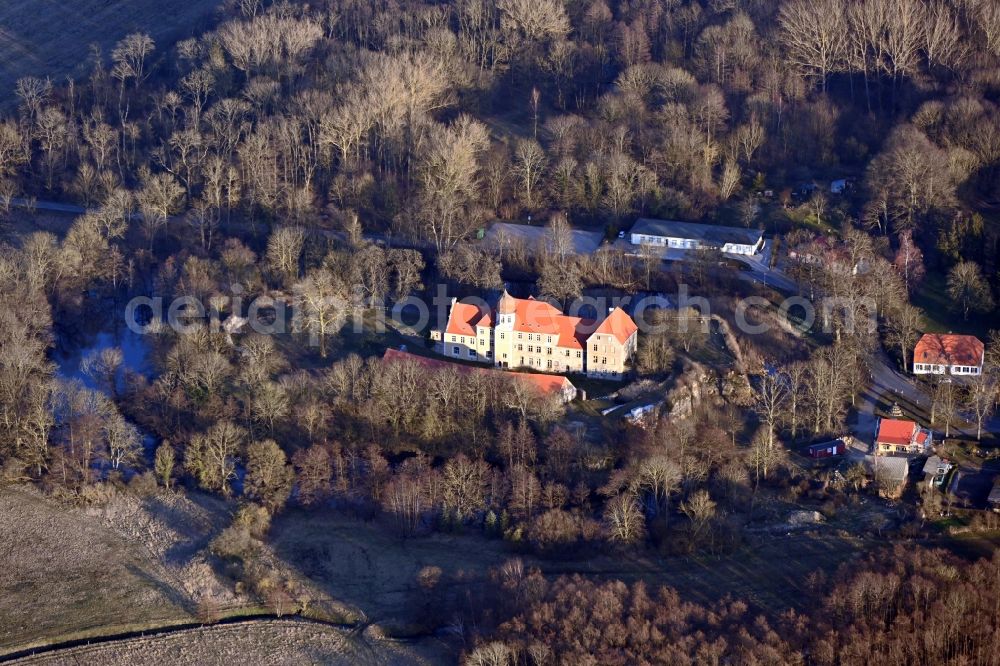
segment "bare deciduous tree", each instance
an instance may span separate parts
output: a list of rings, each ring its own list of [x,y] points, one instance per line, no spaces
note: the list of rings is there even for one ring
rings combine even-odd
[[[538,197],[537,192],[546,164],[546,158],[543,150],[537,142],[529,140],[519,140],[515,149],[515,171],[518,177],[520,188],[520,193],[525,206],[532,208],[536,206]]]
[[[280,447],[272,440],[251,442],[247,447],[246,458],[246,477],[244,491],[246,495],[261,502],[273,512],[281,509],[287,501],[292,489],[293,471]]]
[[[301,326],[319,346],[321,356],[325,358],[327,351],[327,338],[329,334],[337,331],[346,319],[348,311],[349,297],[343,284],[334,278],[330,271],[323,269],[315,269],[306,274],[305,278],[292,288],[301,314]]]
[[[998,381],[995,373],[985,369],[980,374],[971,377],[964,394],[964,406],[973,414],[977,427],[977,440],[981,440],[984,422],[994,413],[998,397]]]
[[[983,277],[979,265],[973,261],[961,261],[950,270],[947,277],[947,292],[954,305],[962,311],[964,318],[968,319],[970,311],[983,312],[989,311],[993,306],[993,300],[989,285]]]
[[[220,421],[204,433],[193,436],[185,451],[185,469],[196,478],[202,488],[227,494],[231,491],[229,484],[236,476],[236,458],[239,454],[246,435],[244,430],[230,421]]]
[[[604,521],[610,540],[628,544],[635,543],[642,540],[645,534],[645,520],[643,514],[635,497],[632,493],[621,493],[608,500],[604,513]]]
[[[782,5],[778,17],[782,39],[793,62],[807,73],[818,79],[821,90],[825,91],[829,75],[841,67],[845,53],[848,34],[846,18],[846,8],[842,0],[794,0]]]
[[[433,130],[417,170],[421,188],[419,218],[439,252],[452,248],[471,232],[478,220],[474,212],[474,204],[479,192],[479,156],[488,144],[486,126],[463,115],[449,127],[440,127]]]
[[[144,82],[148,76],[146,68],[146,60],[156,47],[153,40],[148,34],[136,32],[128,35],[117,44],[112,52],[112,59],[114,63],[112,75],[121,81],[123,86],[126,80],[133,79],[136,88]]]
[[[115,411],[104,424],[105,437],[107,441],[108,461],[113,469],[118,470],[122,464],[133,464],[140,459],[142,438],[137,428],[126,420]]]
[[[270,267],[273,272],[283,284],[288,284],[297,279],[300,273],[300,262],[305,241],[305,231],[298,227],[279,227],[269,236],[266,256]]]
[[[144,180],[142,187],[137,194],[136,198],[142,218],[142,224],[151,250],[155,237],[159,230],[165,226],[170,216],[175,212],[184,194],[184,190],[170,174],[164,173],[149,174]]]

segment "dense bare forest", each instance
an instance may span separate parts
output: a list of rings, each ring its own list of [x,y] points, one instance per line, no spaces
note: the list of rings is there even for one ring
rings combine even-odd
[[[838,572],[832,581],[819,574],[814,580],[814,610],[801,615],[792,611],[772,621],[756,613],[743,602],[730,599],[710,607],[684,601],[670,588],[648,589],[643,583],[594,582],[575,575],[550,581],[513,563],[497,573],[496,590],[502,600],[494,603],[514,615],[499,625],[498,640],[486,641],[470,653],[468,663],[478,666],[514,663],[590,663],[613,664],[664,663],[805,664],[886,664],[946,662],[983,664],[995,662],[997,618],[997,560],[983,560],[971,566],[941,551],[897,549],[865,563],[858,573]]]
[[[296,224],[360,214],[366,229],[392,229],[450,250],[489,216],[508,217],[555,207],[579,219],[619,220],[635,212],[698,218],[751,189],[778,189],[824,172],[869,173],[863,180],[864,213],[856,222],[893,235],[911,229],[929,245],[967,242],[970,230],[956,230],[981,202],[996,199],[998,20],[993,2],[960,2],[683,3],[511,2],[407,3],[244,3],[213,32],[182,42],[164,54],[143,34],[130,35],[109,56],[94,52],[91,78],[68,87],[29,77],[17,85],[18,115],[4,122],[2,160],[5,192],[48,197],[62,195],[89,205],[128,201],[141,208],[151,238],[167,215],[183,213],[209,229],[233,214]]]
[[[579,558],[597,552],[719,555],[747,544],[743,528],[767,501],[812,501],[831,515],[885,489],[858,466],[844,477],[791,464],[786,446],[838,436],[871,377],[870,364],[882,345],[903,368],[925,323],[914,294],[931,275],[941,278],[953,320],[993,325],[1000,191],[1000,6],[991,0],[636,0],[518,0],[233,2],[220,9],[213,30],[167,46],[134,32],[108,53],[91,51],[86,80],[19,79],[0,124],[0,232],[0,470],[3,483],[33,483],[67,502],[88,503],[103,484],[144,494],[175,488],[218,494],[241,507],[211,549],[239,582],[268,600],[283,593],[256,557],[271,520],[287,509],[328,507],[381,521],[400,538],[467,532],[546,559]],[[726,368],[707,368],[718,330],[668,331],[641,339],[632,379],[650,383],[674,376],[706,388],[670,393],[671,403],[691,402],[682,416],[665,412],[645,426],[570,414],[563,403],[507,376],[469,373],[380,358],[405,332],[377,343],[348,325],[443,282],[458,294],[485,292],[514,279],[562,302],[591,289],[664,290],[682,280],[652,256],[628,257],[610,244],[587,256],[572,253],[571,227],[599,230],[612,240],[639,215],[762,228],[813,261],[791,261],[787,271],[803,297],[833,296],[846,306],[824,316],[824,335],[725,340]],[[473,664],[622,663],[989,663],[996,653],[996,559],[969,564],[939,550],[888,551],[833,579],[812,581],[816,611],[768,615],[741,598],[700,605],[643,583],[543,576],[513,562],[495,575],[491,614],[467,613],[466,656]],[[61,371],[54,352],[120,316],[130,297],[194,298],[214,309],[215,322],[178,330],[149,321],[149,369],[133,368],[116,345],[83,356],[77,377]],[[964,412],[982,435],[997,403],[1000,336],[993,335],[984,373],[966,386],[934,384],[931,421],[946,432]],[[736,297],[763,294],[707,254],[696,253],[682,279],[705,292],[729,320]],[[240,334],[218,325],[254,299],[267,299],[272,320],[300,313],[289,335]],[[545,248],[475,243],[489,222],[532,219],[547,222]],[[17,216],[55,203],[86,210],[57,230],[26,228]],[[927,536],[923,510],[907,505],[894,516],[895,536]],[[842,197],[812,182],[849,181]],[[848,325],[854,318],[873,317],[873,329]]]

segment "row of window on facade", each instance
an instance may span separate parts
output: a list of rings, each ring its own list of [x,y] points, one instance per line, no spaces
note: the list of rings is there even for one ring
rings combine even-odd
[[[667,245],[674,248],[697,248],[699,245],[698,241],[694,240],[667,238],[656,236],[637,235],[640,244]]]
[[[539,368],[543,367],[543,360],[530,357],[522,357],[520,359],[520,365]],[[550,370],[554,369],[558,371],[563,369],[568,370],[570,369],[568,365],[561,365],[558,361],[554,362],[550,359],[545,359],[545,367]],[[606,365],[607,363],[607,358],[601,358],[601,364]],[[600,371],[606,375],[609,371]]]
[[[451,342],[458,342],[462,344],[466,343],[465,336],[461,336],[451,335]],[[527,350],[531,353],[535,353],[536,349],[533,345],[529,345]],[[476,338],[469,336],[469,344],[476,344]],[[478,346],[486,346],[486,340],[479,339]],[[545,348],[545,353],[552,355],[552,348]],[[593,344],[593,351],[599,351],[599,345]],[[523,344],[518,344],[518,350],[523,352]],[[537,347],[537,353],[542,353],[543,347]],[[577,351],[577,356],[579,359],[582,355],[582,352]],[[551,336],[547,336],[550,343],[551,343]],[[571,354],[567,349],[566,356]],[[530,341],[532,334],[528,334]],[[539,342],[542,337],[538,335]],[[501,333],[501,338],[504,336]]]
[[[472,359],[477,358],[477,350],[469,348],[468,351],[468,357]],[[461,348],[458,346],[453,346],[453,355],[457,357],[461,357]],[[492,352],[487,350],[485,353],[485,357],[489,359],[492,358]]]
[[[545,353],[548,355],[553,355],[553,347],[544,348],[540,346],[536,347],[532,345],[528,345],[527,350],[530,353]],[[524,344],[517,344],[517,351],[524,351]],[[582,358],[582,351],[577,350],[576,355],[577,358]],[[565,350],[565,356],[570,358],[570,350]]]
[[[466,341],[465,336],[459,336],[451,335],[451,342],[459,342],[465,345]],[[472,336],[469,336],[469,344],[476,344],[476,338]],[[478,342],[479,346],[485,346],[487,341],[480,339]]]
[[[945,372],[946,366],[940,365],[916,363],[914,366],[916,372],[924,371],[925,372],[930,372],[941,373]],[[980,370],[978,366],[951,366],[951,372],[957,374],[979,374]]]
[[[535,363],[536,359],[530,358],[530,356],[527,360],[527,366],[536,366],[540,368],[542,367],[542,359],[537,359],[537,363]],[[554,369],[559,371],[561,368],[557,361],[554,366],[552,359],[547,359],[546,367],[550,370]],[[525,358],[521,356],[521,366],[525,365]]]
[[[467,351],[468,358],[473,359],[478,357],[477,350],[469,348]],[[461,357],[461,347],[455,345],[452,349],[452,355],[456,357]],[[485,351],[485,358],[492,359],[492,351]],[[553,360],[547,359],[547,368],[553,368]],[[528,357],[528,365],[535,365],[535,359]],[[607,366],[607,357],[602,357],[600,363]],[[582,352],[577,351],[577,358],[582,358]],[[538,358],[538,367],[542,366],[542,360]],[[519,351],[523,351],[523,345],[518,345]],[[523,366],[525,357],[521,357],[521,363]],[[530,345],[528,351],[531,352],[533,348]],[[558,363],[554,366],[558,369],[560,367]],[[567,351],[565,356],[569,357],[569,351]],[[537,351],[541,352],[540,346]],[[551,355],[551,348],[549,352]]]
[[[529,342],[534,340],[534,341],[542,342],[542,334],[535,334],[527,333],[527,339]],[[552,343],[552,336],[547,334],[546,338],[546,342],[550,344]],[[524,334],[519,332],[518,335],[518,339],[523,339]],[[504,334],[502,331],[499,338],[504,339]]]
[[[542,341],[542,334],[535,334],[527,333],[527,341]],[[451,342],[458,342],[465,343],[465,336],[451,335]],[[551,335],[547,335],[545,341],[551,344],[553,340]],[[518,332],[518,339],[524,339],[525,334]],[[500,339],[505,339],[505,334],[501,331],[499,334]],[[469,336],[470,342],[475,340],[475,336]],[[479,344],[481,345],[485,345],[485,341],[480,339]],[[489,329],[484,329],[484,331],[489,331]]]

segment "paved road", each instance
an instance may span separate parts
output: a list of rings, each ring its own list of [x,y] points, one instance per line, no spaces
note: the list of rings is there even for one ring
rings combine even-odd
[[[895,401],[904,411],[930,413],[931,409],[931,399],[914,377],[900,372],[896,363],[889,357],[885,351],[880,349],[876,354],[872,364],[868,369],[870,374],[870,383],[858,397],[857,410],[858,414],[853,429],[855,436],[864,441],[873,441],[876,421],[875,408],[879,405],[886,412]],[[959,437],[965,439],[976,439],[976,426],[974,422],[951,426],[948,437]],[[1000,415],[995,415],[984,423],[983,432],[1000,432]],[[935,431],[935,437],[938,442],[943,438],[943,431]]]
[[[879,349],[868,369],[870,382],[857,398],[856,408],[857,414],[852,433],[859,439],[865,442],[874,441],[876,422],[875,410],[879,406],[884,410],[889,409],[893,402],[898,402],[901,407],[927,409],[927,398],[911,379],[900,374],[894,367],[894,363],[883,350]]]
[[[774,269],[766,268],[761,269],[752,269],[749,272],[745,271],[740,273],[740,278],[751,282],[760,283],[772,288],[786,293],[793,294],[798,293],[798,287],[796,283],[781,272]]]

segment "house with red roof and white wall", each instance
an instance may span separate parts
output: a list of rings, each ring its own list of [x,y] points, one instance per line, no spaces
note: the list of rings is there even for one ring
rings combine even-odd
[[[982,373],[985,348],[984,343],[974,336],[964,335],[926,333],[920,339],[914,348],[913,361],[913,374],[924,374],[978,375]]]
[[[878,423],[875,441],[875,454],[922,454],[928,451],[931,447],[933,440],[931,431],[920,427],[917,423],[907,420],[881,418]]]
[[[495,308],[489,308],[482,304],[452,302],[447,322],[443,329],[432,331],[431,337],[437,344],[437,351],[448,357],[488,363],[501,368],[520,368],[553,373],[584,373],[592,377],[620,379],[627,370],[627,364],[637,349],[638,328],[630,316],[620,308],[614,308],[602,319],[597,321],[566,315],[550,303],[532,298],[518,299],[504,291]]]

